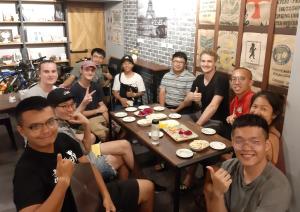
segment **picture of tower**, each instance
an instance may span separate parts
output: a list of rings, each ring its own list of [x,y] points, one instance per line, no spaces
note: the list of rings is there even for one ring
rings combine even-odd
[[[146,13],[146,17],[147,19],[151,18],[155,18],[155,12],[153,8],[152,0],[149,0],[148,5],[147,12]]]

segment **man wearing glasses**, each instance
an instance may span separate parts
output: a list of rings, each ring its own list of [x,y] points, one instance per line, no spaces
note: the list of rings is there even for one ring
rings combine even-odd
[[[70,183],[74,168],[74,163],[89,163],[89,161],[82,151],[78,143],[69,136],[58,132],[58,124],[53,110],[45,98],[38,96],[34,96],[21,101],[16,108],[17,128],[20,134],[28,139],[28,144],[23,153],[16,166],[13,182],[14,188],[14,202],[18,211],[24,212],[29,211],[51,211],[76,212],[77,210],[72,190],[70,188]],[[105,211],[116,211],[116,209],[126,211],[136,211],[139,206],[142,211],[152,211],[153,207],[153,185],[150,181],[144,180],[130,180],[111,183],[108,190],[101,175],[95,167],[91,165],[93,175],[91,180],[95,180],[102,199],[102,205]],[[91,203],[94,200],[90,199]]]
[[[232,124],[235,119],[241,115],[249,113],[250,109],[250,105],[251,99],[254,93],[251,89],[251,87],[253,83],[252,78],[252,74],[250,70],[245,68],[236,68],[233,72],[231,78],[231,87],[236,96],[233,98],[230,104],[230,113],[231,115],[226,118],[227,123]]]
[[[267,152],[271,147],[268,139],[269,131],[269,127],[266,121],[261,116],[250,114],[239,116],[233,123],[232,128],[232,142],[237,158],[225,161],[222,165],[220,169],[216,170],[212,167],[208,166],[212,181],[211,192],[205,194],[208,212],[245,211],[249,212],[266,211],[270,211],[283,212],[288,211],[291,199],[291,189],[287,177],[271,163],[267,159]]]
[[[179,109],[179,106],[183,101],[190,90],[195,77],[192,73],[186,70],[187,60],[187,55],[183,52],[175,52],[172,57],[172,69],[167,73],[163,76],[160,87],[159,96],[159,101],[160,105],[165,106],[170,109],[174,109],[174,112],[186,113],[191,112],[186,108],[182,110]]]

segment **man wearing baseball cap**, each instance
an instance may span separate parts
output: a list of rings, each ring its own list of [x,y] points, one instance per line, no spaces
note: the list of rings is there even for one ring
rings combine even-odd
[[[80,112],[89,119],[91,130],[99,139],[103,141],[107,140],[108,130],[107,126],[108,118],[108,110],[106,106],[103,101],[103,91],[101,85],[92,81],[95,75],[96,67],[95,63],[89,60],[83,62],[81,66],[81,76],[80,80],[75,83],[71,88],[71,92],[74,97],[74,101],[79,108]]]
[[[54,110],[55,114],[58,119],[59,129],[58,127],[59,132],[67,134],[75,140],[79,142],[83,151],[83,152],[87,154],[90,160],[98,169],[102,174],[102,175],[105,180],[109,180],[115,177],[118,171],[118,178],[124,180],[128,178],[129,171],[128,169],[132,170],[134,166],[134,159],[132,150],[131,146],[128,141],[124,140],[120,140],[102,143],[93,146],[98,149],[96,155],[91,151],[91,144],[95,142],[95,136],[91,132],[88,119],[76,110],[73,95],[69,91],[62,88],[57,88],[49,93],[47,100]],[[77,133],[75,129],[71,127],[74,124],[80,124],[83,129],[83,133]]]

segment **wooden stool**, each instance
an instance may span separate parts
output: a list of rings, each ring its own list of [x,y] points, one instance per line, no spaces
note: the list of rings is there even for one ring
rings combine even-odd
[[[9,114],[5,113],[4,114],[0,114],[0,125],[5,125],[7,130],[12,143],[13,148],[16,150],[17,150],[17,147],[13,132],[11,123]]]

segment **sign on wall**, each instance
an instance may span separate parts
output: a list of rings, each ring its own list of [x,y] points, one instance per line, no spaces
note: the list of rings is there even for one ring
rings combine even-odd
[[[198,32],[197,50],[196,66],[199,67],[200,67],[200,56],[201,52],[205,49],[213,49],[214,41],[214,30],[209,30],[199,29]]]
[[[238,26],[240,18],[240,13],[241,1],[231,0],[221,0],[221,11],[220,20],[220,24],[224,25],[237,26]]]
[[[267,34],[257,33],[244,33],[243,36],[243,42],[240,67],[244,67],[247,68],[252,71],[253,79],[256,81],[262,81],[263,71],[265,58],[266,48],[267,38]]]
[[[277,7],[275,23],[276,28],[295,27],[297,27],[298,23],[298,19],[300,6],[300,0],[278,0]]]
[[[289,87],[289,82],[291,71],[292,59],[294,51],[295,40],[295,36],[291,35],[275,35],[274,38],[273,48],[272,53],[269,78],[269,83],[273,85]]]
[[[138,0],[138,11],[137,26],[137,30],[138,36],[146,36],[156,38],[166,38],[167,36],[167,19],[166,15],[163,10],[159,9],[160,8],[168,8],[168,5],[172,5],[172,1],[168,0],[167,1],[151,0]]]
[[[213,24],[215,23],[216,11],[216,0],[201,0],[200,3],[199,19],[199,24]]]
[[[256,26],[269,25],[270,12],[271,6],[271,0],[247,0],[246,7],[245,21],[245,25],[254,25]]]
[[[219,58],[217,64],[217,69],[224,72],[231,73],[235,66],[236,52],[237,46],[238,32],[234,31],[221,31],[219,32],[218,41],[218,46],[217,51]]]

